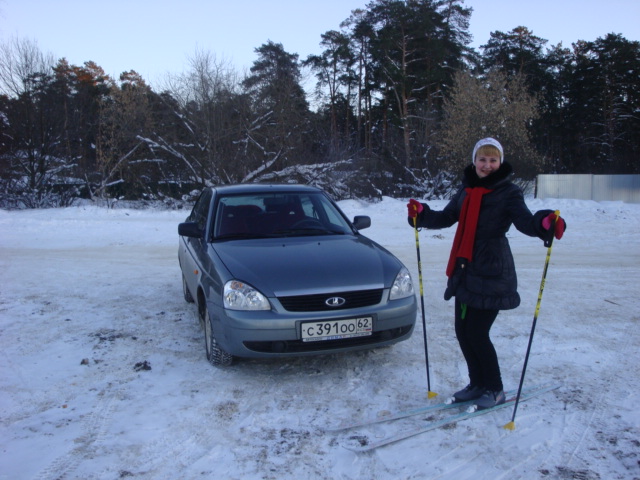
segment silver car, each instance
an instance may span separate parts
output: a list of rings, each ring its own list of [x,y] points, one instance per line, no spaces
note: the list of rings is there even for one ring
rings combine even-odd
[[[207,359],[215,366],[229,365],[234,357],[275,357],[309,355],[351,351],[388,345],[410,338],[414,328],[417,308],[413,283],[407,268],[391,253],[358,232],[372,224],[368,216],[356,216],[351,223],[336,204],[321,190],[311,186],[247,184],[204,188],[187,220],[178,226],[179,240],[179,258],[185,300],[196,303],[204,333]]]

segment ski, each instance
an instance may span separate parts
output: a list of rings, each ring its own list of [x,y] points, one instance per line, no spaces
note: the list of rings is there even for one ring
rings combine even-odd
[[[380,423],[405,418],[422,414],[430,413],[473,405],[475,400],[463,402],[454,402],[452,397],[447,401],[435,404],[422,406],[411,408],[385,412],[376,416],[354,421],[352,420],[346,420],[334,426],[318,427],[328,432],[333,432],[372,425]],[[523,394],[539,390],[545,387],[536,386],[524,389]],[[517,390],[505,391],[505,396],[512,396],[516,394]]]
[[[441,420],[434,421],[422,426],[411,428],[378,440],[371,441],[365,436],[355,435],[349,439],[356,442],[353,444],[342,445],[348,449],[357,452],[365,452],[418,435],[422,433],[464,420],[489,413],[499,409],[505,408],[514,405],[517,397],[517,392],[510,394],[505,403],[497,406],[486,409],[470,411],[466,411],[453,415],[447,417]],[[561,387],[560,384],[536,389],[530,389],[526,392],[523,392],[520,397],[520,402],[525,401]],[[457,406],[462,404],[453,404]]]
[[[391,411],[387,410],[377,416],[355,421],[349,420],[344,421],[336,425],[332,426],[320,427],[325,431],[332,432],[367,426],[389,421],[405,418],[417,415],[472,405],[474,401],[460,402],[452,402],[450,403],[444,402],[402,410]]]

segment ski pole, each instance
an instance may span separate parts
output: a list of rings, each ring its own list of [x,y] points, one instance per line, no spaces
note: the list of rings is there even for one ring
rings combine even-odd
[[[429,366],[428,353],[428,349],[424,303],[423,284],[421,262],[419,239],[419,235],[417,225],[417,217],[413,217],[415,234],[417,256],[420,292],[421,311],[422,317],[423,332],[425,357],[428,393],[428,398],[434,398],[438,394],[431,391],[430,380]]]
[[[523,385],[526,370],[530,353],[538,316],[548,268],[552,249],[556,220],[560,214],[559,210],[555,210],[556,218],[550,223],[549,234],[549,238],[544,241],[544,244],[547,248],[547,252],[541,281],[530,334],[522,372],[511,421],[504,426],[505,429],[511,430],[515,430],[515,419],[518,406]]]

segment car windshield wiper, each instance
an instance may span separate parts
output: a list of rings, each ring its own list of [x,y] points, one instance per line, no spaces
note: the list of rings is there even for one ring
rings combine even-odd
[[[306,235],[304,236],[325,235],[329,234],[334,235],[343,235],[346,233],[341,230],[336,230],[318,227],[311,227],[306,228],[293,228],[281,230],[274,232],[280,234],[287,236],[291,236]]]
[[[253,233],[230,233],[232,234],[227,234],[216,236],[213,240],[224,240],[247,239],[253,239],[268,238],[272,238],[280,235],[269,234]]]
[[[308,236],[331,235],[345,235],[346,231],[334,229],[329,229],[321,227],[308,227],[306,228],[289,228],[276,231],[272,233],[251,233],[247,232],[243,233],[230,233],[217,236],[212,240],[217,241],[247,239],[256,239],[273,238],[293,236]]]

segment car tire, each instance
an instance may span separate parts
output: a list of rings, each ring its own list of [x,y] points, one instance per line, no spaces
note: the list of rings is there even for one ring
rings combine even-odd
[[[182,274],[182,278],[183,292],[184,298],[187,303],[194,303],[195,300],[189,291],[187,286],[186,279]]]
[[[211,321],[209,317],[208,310],[205,306],[202,310],[202,321],[204,325],[205,344],[206,358],[213,366],[220,367],[228,366],[232,364],[233,358],[230,354],[222,349],[218,344],[215,338],[211,324]]]

